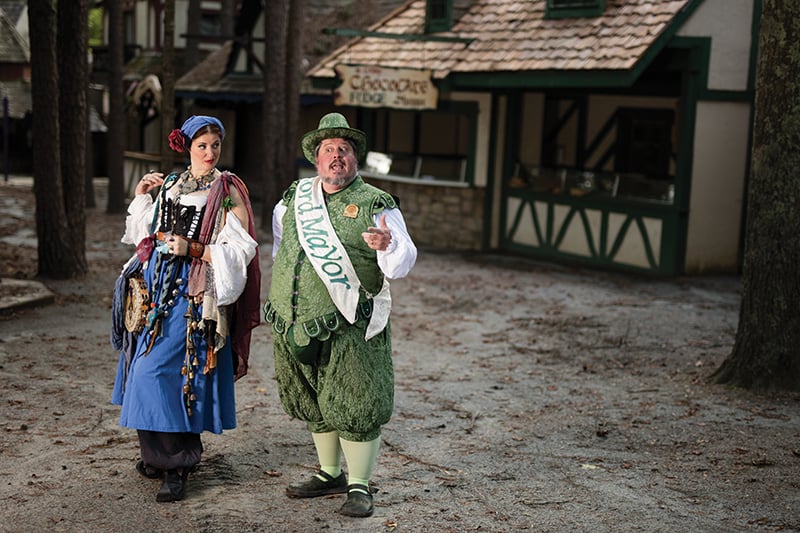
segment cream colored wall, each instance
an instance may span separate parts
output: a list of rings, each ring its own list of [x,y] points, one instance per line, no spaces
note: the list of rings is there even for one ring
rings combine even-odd
[[[135,27],[135,42],[142,45],[146,48],[152,48],[154,44],[152,36],[153,36],[153,17],[149,16],[149,5],[145,2],[136,2],[134,7]]]
[[[687,273],[699,273],[705,271],[735,271],[737,266],[746,163],[748,152],[748,139],[750,123],[750,107],[748,103],[725,102],[698,102],[696,125],[685,269]]]
[[[477,129],[475,142],[474,179],[474,185],[477,187],[486,187],[488,180],[488,166],[491,128],[491,94],[487,93],[461,92],[455,92],[450,95],[450,101],[471,102],[476,102],[478,106]]]
[[[175,21],[174,44],[175,48],[184,48],[186,45],[186,39],[180,36],[186,32],[188,25],[188,14],[189,0],[175,0]]]
[[[689,37],[704,37],[711,36],[711,53],[709,69],[708,90],[746,90],[748,78],[750,61],[754,0],[704,0],[699,7],[679,30],[678,35]]]

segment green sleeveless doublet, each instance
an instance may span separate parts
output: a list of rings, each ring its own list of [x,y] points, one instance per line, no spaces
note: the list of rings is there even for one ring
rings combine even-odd
[[[269,299],[265,306],[265,319],[271,323],[275,332],[283,336],[292,331],[290,341],[299,346],[307,346],[311,337],[323,341],[328,339],[332,333],[346,327],[348,323],[335,306],[324,283],[317,274],[299,242],[295,214],[295,194],[298,182],[296,180],[284,194],[283,201],[288,208],[282,220],[283,234],[273,267]],[[391,195],[364,182],[359,175],[347,188],[327,196],[327,210],[333,227],[351,261],[361,283],[361,290],[356,321],[367,319],[371,316],[372,304],[371,298],[380,291],[383,281],[383,275],[377,263],[376,251],[368,247],[361,234],[374,224],[374,215],[388,208],[396,208],[396,203]]]

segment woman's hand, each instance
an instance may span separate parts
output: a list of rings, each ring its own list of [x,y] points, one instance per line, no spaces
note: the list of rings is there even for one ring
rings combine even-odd
[[[181,236],[175,235],[170,235],[167,239],[167,247],[171,254],[178,256],[186,256],[188,253],[189,245],[189,241]]]
[[[162,172],[150,171],[144,175],[138,183],[135,189],[135,194],[137,195],[150,193],[149,192],[153,189],[162,185],[164,181]]]

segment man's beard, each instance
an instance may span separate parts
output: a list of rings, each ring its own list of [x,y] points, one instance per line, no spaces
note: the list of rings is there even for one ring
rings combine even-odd
[[[323,183],[337,187],[341,187],[346,185],[350,183],[355,177],[357,170],[351,174],[341,177],[321,176]]]

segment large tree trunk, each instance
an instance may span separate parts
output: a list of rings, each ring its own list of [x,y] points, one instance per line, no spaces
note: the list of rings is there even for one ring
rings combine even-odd
[[[239,3],[235,0],[221,0],[220,5],[221,27],[221,34],[230,40],[234,33],[234,22],[236,15],[236,5]]]
[[[31,82],[33,107],[32,134],[37,150],[33,163],[34,190],[36,201],[36,228],[38,248],[38,272],[41,276],[59,279],[70,278],[74,272],[71,255],[68,251],[69,235],[63,199],[60,158],[58,99],[52,96],[59,94],[56,48],[56,12],[54,0],[28,0],[28,7],[31,54]]]
[[[202,12],[201,9],[201,0],[189,0],[187,19],[187,29],[186,33],[190,36],[186,38],[185,58],[184,59],[187,70],[192,68],[198,63],[200,58],[199,47],[199,38],[197,37],[200,33],[201,19]],[[166,3],[172,3],[173,19],[173,35],[174,33],[174,0]],[[165,28],[165,50],[166,48],[166,30]]]
[[[108,172],[108,197],[107,212],[111,214],[122,213],[126,210],[125,200],[126,194],[124,180],[124,165],[123,161],[125,145],[124,131],[125,126],[123,77],[124,55],[124,30],[122,10],[122,2],[116,1],[105,2],[108,15],[109,26],[108,31],[110,69],[108,85],[109,97],[108,138],[107,156]]]
[[[163,65],[162,75],[161,122],[162,139],[161,144],[161,171],[166,174],[172,171],[174,160],[174,155],[168,144],[169,133],[174,129],[175,115],[174,95],[175,91],[175,49],[174,44],[175,22],[175,0],[167,0],[164,4],[164,40],[162,53]]]
[[[262,228],[268,231],[271,227],[272,208],[279,199],[282,192],[281,184],[288,178],[280,174],[283,170],[280,164],[286,133],[286,117],[285,108],[287,100],[286,95],[286,55],[289,6],[289,0],[273,0],[264,12],[266,23],[265,32],[264,93],[262,108],[262,128],[264,143],[264,161],[262,179]]]
[[[85,223],[85,187],[87,176],[87,146],[88,114],[87,100],[88,80],[88,0],[73,0],[67,3],[61,2],[58,9],[58,34],[59,110],[62,181],[64,189],[64,202],[70,239],[67,253],[76,273],[83,274],[88,271],[85,249]]]
[[[279,172],[280,177],[279,188],[283,191],[297,176],[297,169],[296,160],[299,148],[298,127],[298,122],[300,110],[300,87],[304,72],[302,67],[303,59],[304,0],[294,0],[290,2],[287,38],[286,61],[285,119],[286,129],[283,138],[283,144]]]
[[[712,377],[716,382],[763,390],[779,389],[800,390],[800,242],[800,136],[800,1],[763,0],[756,91],[752,168],[749,187],[742,283],[742,297],[737,335],[732,353]]]

